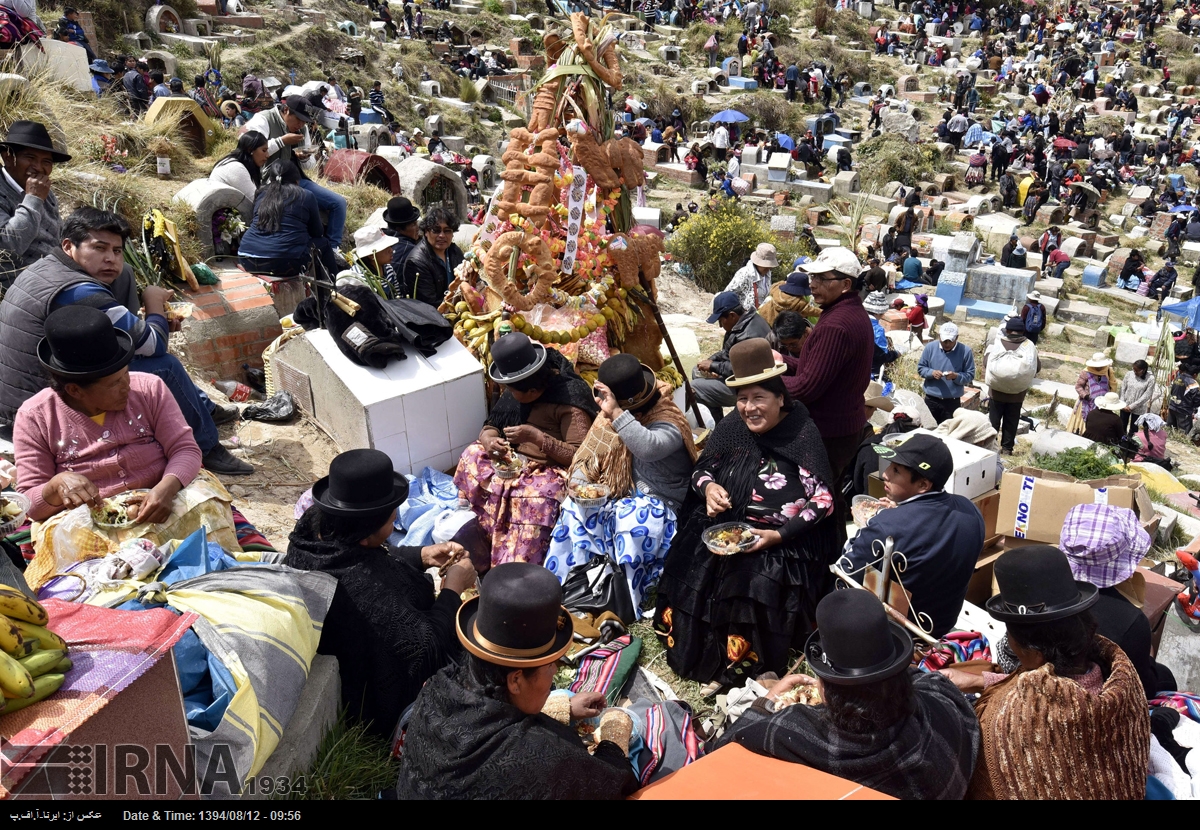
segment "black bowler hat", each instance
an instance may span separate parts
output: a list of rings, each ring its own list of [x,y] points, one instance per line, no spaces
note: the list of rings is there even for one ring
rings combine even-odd
[[[639,362],[635,356],[628,354],[619,354],[606,359],[598,369],[598,380],[608,387],[622,409],[636,409],[646,403],[653,395],[656,390],[656,381],[654,373],[650,368]]]
[[[1031,623],[1050,622],[1079,614],[1093,605],[1098,600],[1098,587],[1092,583],[1075,579],[1066,555],[1060,549],[1047,545],[1031,545],[1013,549],[1001,555],[994,565],[994,574],[1000,592],[986,601],[986,610],[1000,622]]]
[[[418,221],[420,217],[420,212],[411,202],[408,198],[402,196],[393,198],[388,201],[386,210],[383,215],[383,219],[388,225],[403,226]]]
[[[362,517],[391,510],[407,499],[409,486],[405,477],[395,471],[388,455],[376,449],[355,449],[340,454],[330,463],[329,475],[320,479],[312,486],[313,501],[325,512],[335,516]]]
[[[28,148],[51,153],[53,162],[62,163],[70,161],[72,157],[68,154],[56,149],[46,128],[43,124],[31,121],[21,120],[13,123],[5,139],[0,145],[10,149],[15,148]]]
[[[46,319],[44,325],[45,335],[38,344],[38,356],[42,365],[51,372],[79,383],[95,381],[113,374],[129,364],[133,358],[135,346],[129,333],[115,328],[107,315],[98,309],[80,305],[69,305],[54,311]]]
[[[837,685],[862,685],[887,679],[903,671],[911,664],[913,656],[913,642],[910,634],[900,625],[890,620],[880,600],[867,590],[845,589],[826,595],[817,606],[816,619],[818,630],[809,637],[804,649],[810,670],[825,682]]]
[[[456,624],[458,637],[468,652],[490,663],[511,668],[533,668],[551,663],[559,659],[569,648],[573,637],[573,627],[570,615],[562,605],[562,589],[556,577],[543,567],[530,563],[512,562],[493,567],[480,587],[480,595],[462,604],[457,614]]]
[[[531,376],[544,366],[547,358],[545,345],[531,341],[525,334],[514,332],[498,338],[491,349],[492,364],[489,368],[489,375],[493,381],[505,385],[518,382]]]

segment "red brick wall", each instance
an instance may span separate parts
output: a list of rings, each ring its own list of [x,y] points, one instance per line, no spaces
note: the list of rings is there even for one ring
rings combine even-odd
[[[199,292],[189,292],[187,299],[197,306],[191,318],[184,323],[183,332],[187,341],[186,357],[189,364],[217,379],[240,376],[243,362],[260,368],[263,364],[262,352],[281,332],[271,293],[262,281],[251,275],[234,272],[222,272],[220,285],[216,286],[202,286]]]

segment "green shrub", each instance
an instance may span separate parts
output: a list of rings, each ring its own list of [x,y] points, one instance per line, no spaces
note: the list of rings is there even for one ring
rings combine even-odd
[[[484,0],[484,10],[493,14],[499,15],[503,15],[504,13],[503,7],[500,0]]]
[[[874,187],[879,188],[890,181],[897,181],[909,186],[914,185],[919,181],[928,181],[934,173],[940,172],[946,162],[940,153],[931,143],[911,144],[900,134],[884,133],[859,145],[855,149],[856,162],[855,167],[860,173],[861,185],[864,190]]]
[[[459,96],[462,101],[468,103],[475,103],[479,98],[479,93],[475,83],[468,78],[462,77],[459,84]]]
[[[1106,451],[1097,452],[1094,448],[1084,448],[1074,447],[1061,452],[1054,456],[1034,454],[1032,464],[1041,469],[1066,474],[1081,480],[1101,479],[1121,472],[1116,459]]]
[[[771,234],[763,221],[739,203],[728,200],[719,200],[715,205],[690,218],[667,242],[667,251],[679,262],[688,265],[698,286],[706,291],[715,293],[723,290],[735,272],[743,266],[756,247],[763,242],[770,242],[776,246],[780,265],[776,276],[787,271],[796,257],[803,254],[812,256],[814,252],[804,250],[799,242],[782,240]]]

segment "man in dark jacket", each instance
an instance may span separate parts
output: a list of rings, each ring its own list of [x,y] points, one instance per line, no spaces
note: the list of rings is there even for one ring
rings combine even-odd
[[[708,323],[718,323],[725,332],[721,350],[707,359],[699,361],[693,371],[691,384],[698,402],[710,410],[715,422],[719,422],[723,416],[723,408],[733,406],[736,401],[736,394],[724,381],[734,373],[729,358],[729,350],[738,343],[751,338],[771,338],[771,327],[754,309],[744,310],[736,293],[727,291],[714,296],[713,312],[708,319]]]
[[[390,298],[404,297],[403,288],[404,267],[409,255],[420,240],[420,232],[418,226],[420,211],[405,197],[401,196],[390,199],[382,219],[387,223],[386,233],[396,238],[390,263],[384,266],[382,278]]]
[[[1189,359],[1181,367],[1169,391],[1167,425],[1178,429],[1190,434],[1197,409],[1200,405],[1200,387],[1195,376],[1200,370],[1200,361]]]
[[[122,81],[128,100],[128,105],[132,114],[137,118],[148,109],[151,99],[151,92],[138,68],[136,59],[132,57],[127,57],[125,67],[126,71]]]
[[[880,444],[876,451],[890,463],[883,474],[887,508],[881,511],[847,544],[844,554],[850,561],[852,574],[869,565],[879,566],[884,540],[893,538],[895,551],[904,555],[907,563],[899,579],[910,594],[914,614],[927,615],[932,624],[931,636],[941,637],[954,628],[984,541],[984,524],[980,512],[968,498],[943,492],[955,465],[949,449],[939,437],[919,433],[911,436],[894,449]]]
[[[1010,159],[1008,149],[1003,141],[998,140],[993,143],[991,153],[991,162],[992,166],[990,175],[991,181],[997,181],[1003,170],[1007,168]]]
[[[0,159],[3,163],[3,171],[0,175],[0,288],[7,288],[22,269],[61,246],[59,207],[50,180],[54,164],[69,161],[72,157],[55,149],[45,125],[29,121],[18,121],[13,124],[5,140],[0,143]]]
[[[424,237],[413,247],[406,260],[404,269],[403,296],[419,300],[436,308],[444,301],[449,284],[454,278],[454,271],[463,260],[463,252],[451,241],[458,227],[458,220],[449,209],[433,207],[422,220],[419,227]]]
[[[1013,253],[1019,244],[1018,236],[1014,233],[1003,247],[1001,252],[1000,261],[1000,265],[1004,267],[1010,267]]]

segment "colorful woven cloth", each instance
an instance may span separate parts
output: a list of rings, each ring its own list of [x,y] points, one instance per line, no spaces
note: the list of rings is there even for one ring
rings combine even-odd
[[[991,651],[989,643],[985,636],[978,632],[952,631],[939,641],[918,664],[918,669],[925,672],[932,672],[954,664],[978,659],[991,660]]]
[[[613,640],[584,656],[580,661],[575,680],[568,687],[569,692],[598,691],[606,695],[609,707],[615,705],[630,674],[635,669],[642,646],[642,640],[627,634]]]
[[[153,666],[183,635],[198,618],[194,613],[175,614],[165,609],[145,611],[123,611],[52,600],[44,601],[54,631],[67,640],[74,665],[61,689],[48,699],[4,717],[4,784],[0,785],[0,798],[9,796],[8,788],[20,782],[52,747],[62,743],[78,728]]]
[[[231,510],[238,543],[243,551],[265,552],[277,550],[267,538],[259,532],[255,526],[235,507],[231,506]]]
[[[1194,721],[1200,721],[1200,695],[1187,692],[1164,692],[1149,701],[1149,707],[1166,706],[1174,708],[1182,714]]]

